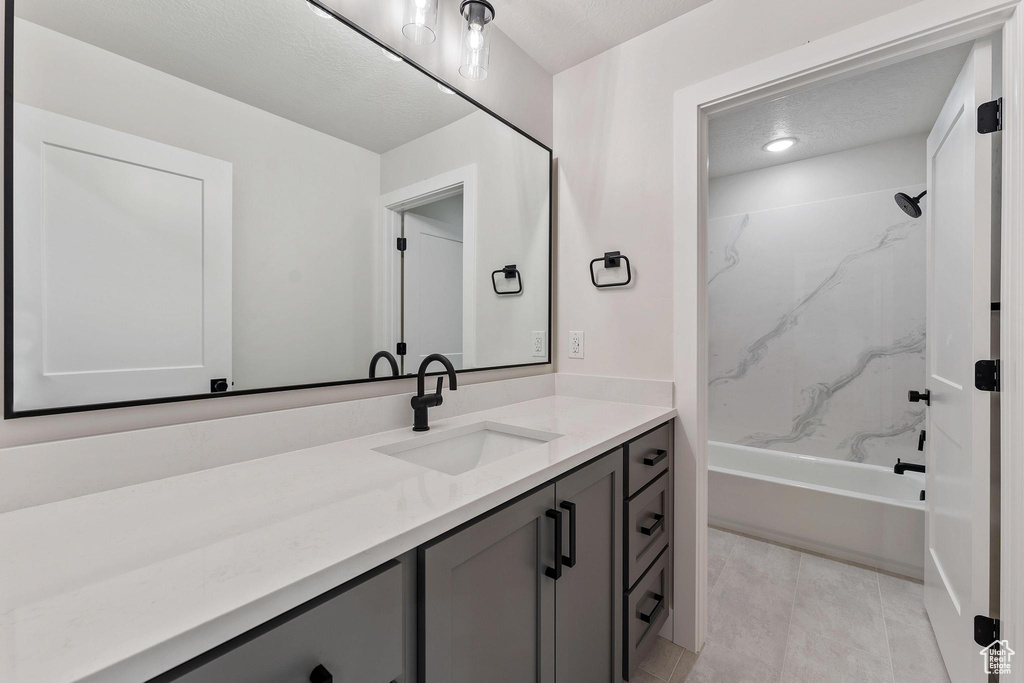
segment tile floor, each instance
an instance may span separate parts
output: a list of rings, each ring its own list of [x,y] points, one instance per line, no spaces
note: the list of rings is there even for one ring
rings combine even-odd
[[[709,636],[700,656],[661,639],[632,679],[630,683],[745,683],[784,682],[936,683],[948,681],[922,601],[921,583],[720,530],[709,528]]]

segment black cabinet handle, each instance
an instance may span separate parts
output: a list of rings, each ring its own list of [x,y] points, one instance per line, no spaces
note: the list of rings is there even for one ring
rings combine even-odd
[[[329,670],[323,665],[319,663],[312,671],[309,676],[310,683],[333,683],[333,676]]]
[[[664,515],[654,513],[656,514],[652,515],[654,519],[653,523],[647,526],[641,526],[640,529],[641,533],[648,536],[652,535],[664,525]]]
[[[642,461],[644,465],[653,467],[657,465],[667,457],[667,451],[663,449],[656,449],[654,456],[644,456]]]
[[[649,613],[639,612],[639,618],[644,622],[649,624],[654,622],[664,606],[664,597],[661,595],[655,594],[652,596],[656,601],[655,605]]]
[[[560,510],[550,509],[545,512],[547,517],[553,519],[555,524],[554,529],[554,553],[555,567],[545,567],[545,575],[556,581],[561,578],[562,574],[563,557],[562,552],[563,548],[562,535],[562,514]]]
[[[576,564],[576,559],[577,555],[576,548],[576,504],[569,501],[563,501],[560,505],[561,508],[567,510],[569,514],[569,555],[563,557],[563,563],[568,568],[573,568]]]

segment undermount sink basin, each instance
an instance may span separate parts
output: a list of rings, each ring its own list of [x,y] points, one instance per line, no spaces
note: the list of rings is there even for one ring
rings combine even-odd
[[[495,462],[559,438],[560,434],[518,427],[492,422],[482,422],[374,448],[375,451],[450,475],[458,475]]]

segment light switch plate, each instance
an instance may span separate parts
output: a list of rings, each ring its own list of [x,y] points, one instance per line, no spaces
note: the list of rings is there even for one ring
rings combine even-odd
[[[584,359],[584,331],[569,331],[569,358],[574,359]]]
[[[532,336],[532,357],[544,357],[547,355],[547,351],[545,339],[546,336],[544,330],[533,331]]]

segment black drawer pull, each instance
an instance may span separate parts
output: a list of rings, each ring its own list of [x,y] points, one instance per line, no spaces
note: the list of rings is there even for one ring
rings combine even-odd
[[[577,551],[576,550],[576,504],[569,501],[564,501],[560,504],[560,508],[567,510],[569,514],[569,552],[568,556],[563,557],[563,564],[568,568],[573,568],[576,564]]]
[[[649,456],[645,456],[642,461],[644,465],[653,467],[657,465],[667,457],[667,450],[663,449],[657,449],[653,457]]]
[[[652,535],[664,525],[664,515],[655,513],[651,515],[654,519],[653,523],[647,526],[641,526],[640,529],[641,533],[648,536]]]
[[[545,567],[545,575],[557,581],[562,575],[563,560],[562,523],[562,514],[560,510],[552,509],[548,509],[545,514],[549,518],[554,519],[554,555],[555,567]]]
[[[655,593],[652,597],[656,600],[655,606],[649,613],[639,612],[639,618],[644,622],[650,624],[654,622],[664,606],[664,597]]]
[[[312,671],[309,676],[310,683],[333,683],[333,676],[329,670],[323,665],[319,663]]]

